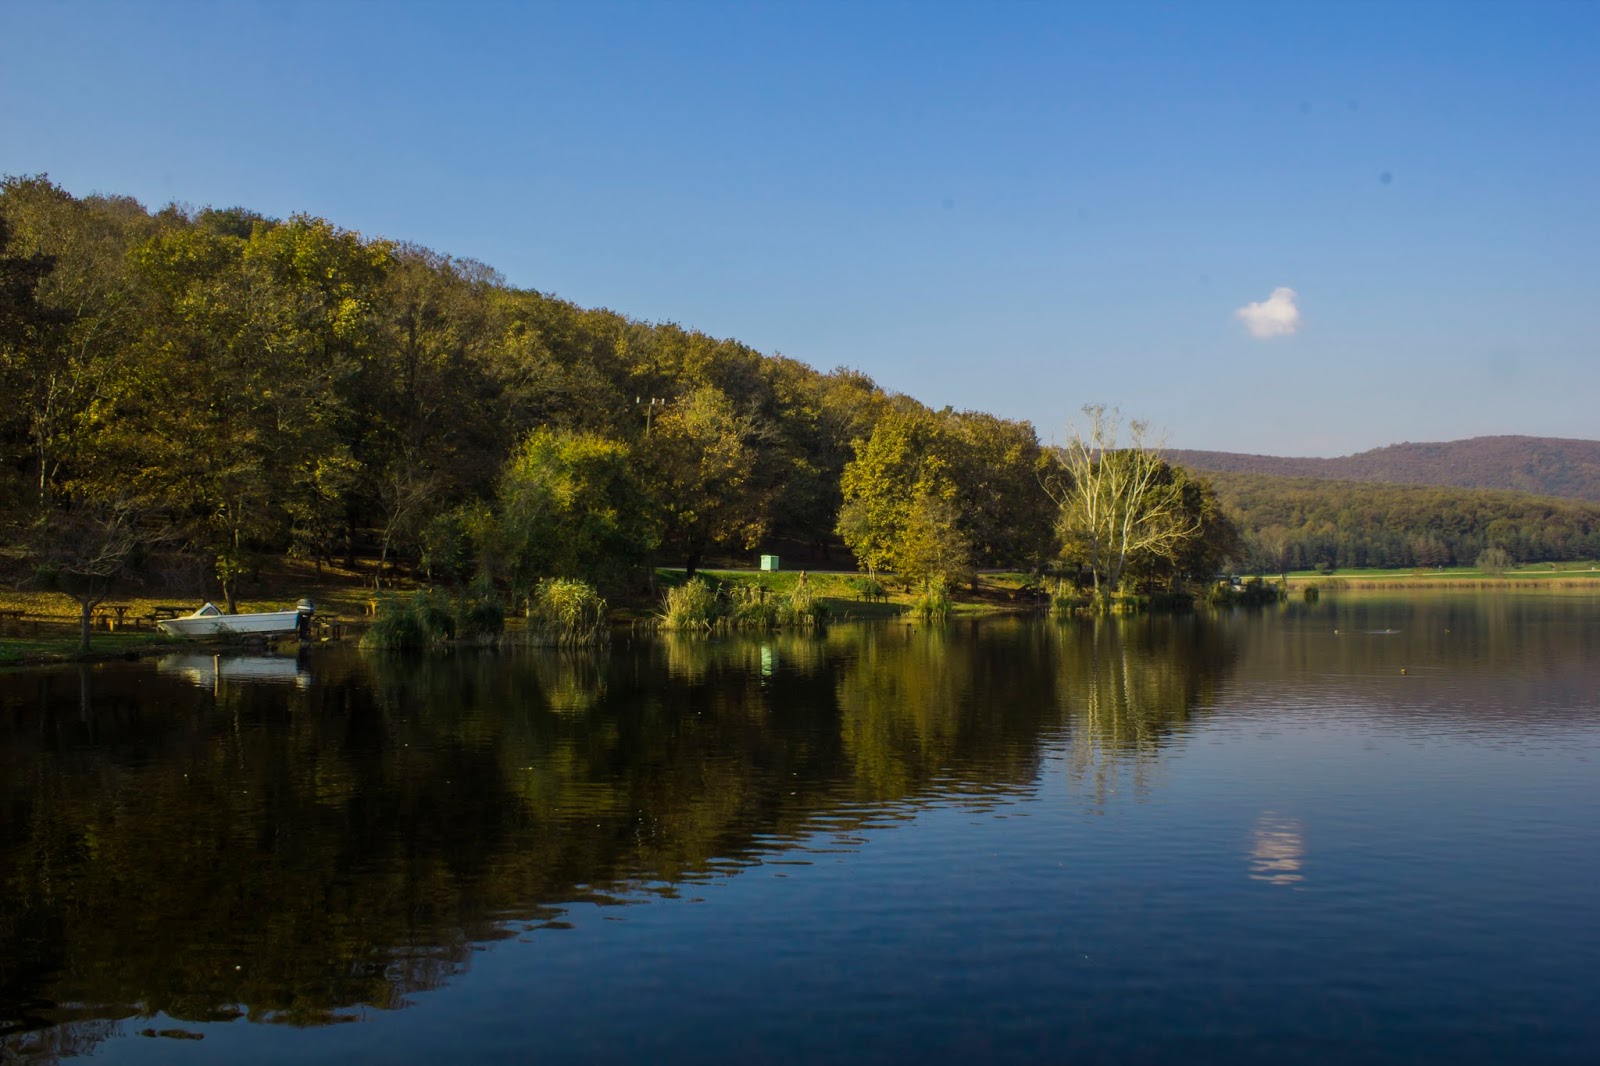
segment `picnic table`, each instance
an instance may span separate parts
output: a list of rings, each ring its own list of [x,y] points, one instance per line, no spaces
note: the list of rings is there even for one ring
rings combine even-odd
[[[152,620],[173,619],[191,613],[191,609],[181,606],[159,605],[153,607],[150,616]]]
[[[28,617],[24,609],[7,608],[0,610],[0,632],[4,632],[10,623],[16,623],[15,628],[20,635],[22,627],[21,623]]]
[[[124,626],[125,618],[132,605],[128,604],[102,604],[99,609],[101,618],[109,631]],[[111,617],[112,614],[116,615],[114,621]]]

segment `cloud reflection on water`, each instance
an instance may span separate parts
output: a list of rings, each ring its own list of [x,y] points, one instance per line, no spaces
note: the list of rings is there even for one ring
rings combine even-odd
[[[1306,846],[1303,826],[1298,821],[1267,810],[1258,819],[1253,832],[1253,846],[1251,852],[1251,879],[1279,885],[1297,885],[1305,880],[1303,869]]]

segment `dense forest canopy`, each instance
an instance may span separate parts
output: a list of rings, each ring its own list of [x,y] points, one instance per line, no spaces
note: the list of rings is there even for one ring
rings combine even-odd
[[[774,550],[809,561],[892,571],[909,581],[958,583],[984,567],[1075,567],[1080,576],[1177,584],[1253,558],[1297,565],[1414,565],[1467,560],[1491,544],[1522,560],[1600,553],[1594,510],[1496,494],[1316,486],[1226,475],[1224,493],[1167,461],[1137,462],[1126,447],[1092,443],[1073,466],[1065,450],[1042,449],[1032,425],[974,411],[933,410],[848,368],[828,372],[670,323],[649,323],[512,286],[488,267],[403,243],[369,238],[308,215],[274,220],[243,208],[149,210],[126,196],[75,196],[39,175],[0,182],[0,545],[15,569],[88,605],[130,574],[152,575],[173,591],[238,597],[239,581],[270,554],[317,564],[373,559],[380,584],[400,569],[437,583],[481,582],[519,593],[546,577],[578,578],[610,588],[639,587],[654,561],[699,568],[710,556]],[[1097,522],[1116,514],[1115,553]],[[1131,536],[1160,516],[1165,534]]]
[[[1048,555],[1048,544],[1020,543],[1016,531],[1039,528],[1038,443],[1031,425],[976,413],[934,412],[848,368],[822,373],[802,363],[668,323],[647,323],[511,286],[484,265],[354,233],[312,216],[273,220],[242,208],[148,211],[130,198],[72,195],[43,177],[13,177],[0,186],[5,245],[0,250],[0,382],[9,401],[0,411],[0,479],[7,544],[37,549],[71,521],[92,530],[110,514],[167,531],[167,553],[201,567],[232,602],[238,579],[262,553],[287,553],[320,563],[366,554],[439,580],[525,581],[560,573],[619,583],[653,557],[697,567],[711,553],[782,547],[850,560],[836,537],[844,471],[885,416],[933,419],[957,428],[955,467],[972,548],[962,564],[1008,565]]]
[[[1514,562],[1600,558],[1600,505],[1493,490],[1467,490],[1429,486],[1399,486],[1247,474],[1215,473],[1210,476],[1220,500],[1246,531],[1253,565],[1267,571],[1355,567],[1428,567],[1473,564],[1487,548],[1502,548]]]

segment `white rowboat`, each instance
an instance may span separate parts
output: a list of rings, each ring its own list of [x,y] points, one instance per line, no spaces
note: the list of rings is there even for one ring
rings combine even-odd
[[[255,634],[265,635],[298,633],[301,629],[301,618],[311,614],[312,609],[309,601],[302,601],[296,609],[284,611],[227,615],[209,601],[191,615],[157,622],[157,626],[165,633],[175,636],[192,637]]]

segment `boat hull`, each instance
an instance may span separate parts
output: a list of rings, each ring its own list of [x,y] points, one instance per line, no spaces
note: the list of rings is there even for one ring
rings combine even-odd
[[[298,632],[301,612],[297,610],[249,614],[194,616],[158,621],[157,625],[163,632],[173,636],[198,637],[240,635],[250,634],[255,635],[294,634]]]

